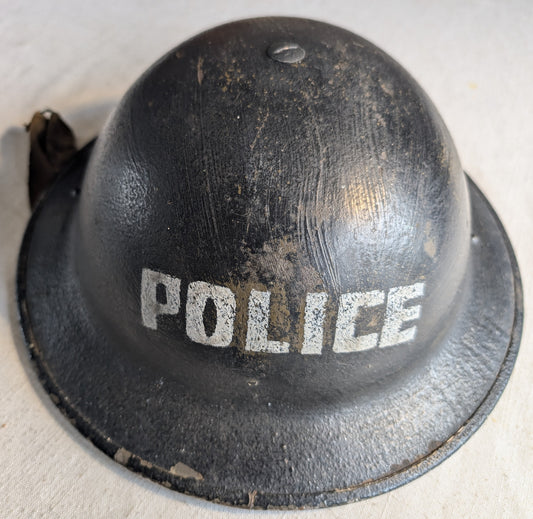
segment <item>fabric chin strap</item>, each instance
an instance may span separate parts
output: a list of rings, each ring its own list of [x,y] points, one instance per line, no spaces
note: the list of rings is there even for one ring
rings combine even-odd
[[[44,193],[53,183],[61,169],[69,163],[77,150],[76,139],[71,129],[55,111],[48,110],[35,113],[26,128],[30,136],[29,181],[28,181],[30,204],[32,211]]]

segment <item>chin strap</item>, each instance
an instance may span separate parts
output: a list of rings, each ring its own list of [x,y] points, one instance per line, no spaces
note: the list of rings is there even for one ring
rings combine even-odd
[[[28,185],[31,210],[33,210],[44,193],[51,186],[61,170],[68,164],[77,150],[74,134],[70,128],[61,118],[58,114],[50,110],[35,113],[26,128],[29,133],[30,139],[29,177]]]

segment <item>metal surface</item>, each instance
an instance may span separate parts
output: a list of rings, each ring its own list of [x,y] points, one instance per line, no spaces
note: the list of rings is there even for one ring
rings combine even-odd
[[[518,348],[522,315],[520,279],[510,245],[488,203],[462,173],[452,141],[432,104],[405,71],[375,47],[348,32],[315,22],[291,19],[260,19],[223,26],[187,42],[158,62],[128,93],[95,146],[83,150],[34,215],[21,252],[18,283],[20,312],[27,341],[51,397],[92,441],[119,462],[175,489],[229,504],[260,507],[327,506],[374,495],[397,486],[428,470],[459,446],[486,417],[506,383]],[[296,63],[270,59],[267,51],[274,42],[297,42],[306,55]]]

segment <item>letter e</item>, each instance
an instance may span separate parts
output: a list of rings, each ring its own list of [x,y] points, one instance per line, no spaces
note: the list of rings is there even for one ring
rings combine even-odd
[[[420,305],[415,305],[405,308],[404,305],[407,301],[424,296],[424,283],[414,283],[416,284],[406,286],[391,288],[388,294],[386,315],[384,325],[381,333],[381,337],[379,347],[383,348],[392,346],[410,341],[415,338],[417,330],[417,326],[412,326],[403,330],[400,329],[404,323],[418,319],[422,310]]]

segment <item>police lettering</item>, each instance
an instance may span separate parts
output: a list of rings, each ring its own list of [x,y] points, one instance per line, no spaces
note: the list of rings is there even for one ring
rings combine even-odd
[[[386,348],[415,340],[418,327],[412,323],[420,318],[421,306],[411,302],[423,297],[425,285],[420,282],[410,285],[394,287],[387,291],[377,290],[342,294],[339,300],[333,346],[334,353],[357,352],[375,348]],[[229,347],[232,343],[237,309],[235,293],[229,288],[200,281],[188,283],[185,308],[185,330],[189,339],[197,343],[219,348]],[[157,317],[161,315],[176,315],[180,310],[181,280],[163,273],[146,268],[142,270],[141,289],[141,313],[143,326],[157,330]],[[270,307],[271,291],[252,289],[248,295],[246,336],[244,350],[252,352],[277,353],[288,353],[291,345],[287,342],[269,339]],[[313,355],[322,354],[324,338],[324,325],[328,295],[325,291],[306,294],[301,344],[295,345],[301,354]],[[380,333],[357,334],[356,323],[361,309],[373,307],[386,304],[385,315]],[[207,333],[204,322],[204,313],[210,299],[217,310],[214,331]],[[158,301],[157,293],[160,286],[164,287],[164,302]]]

